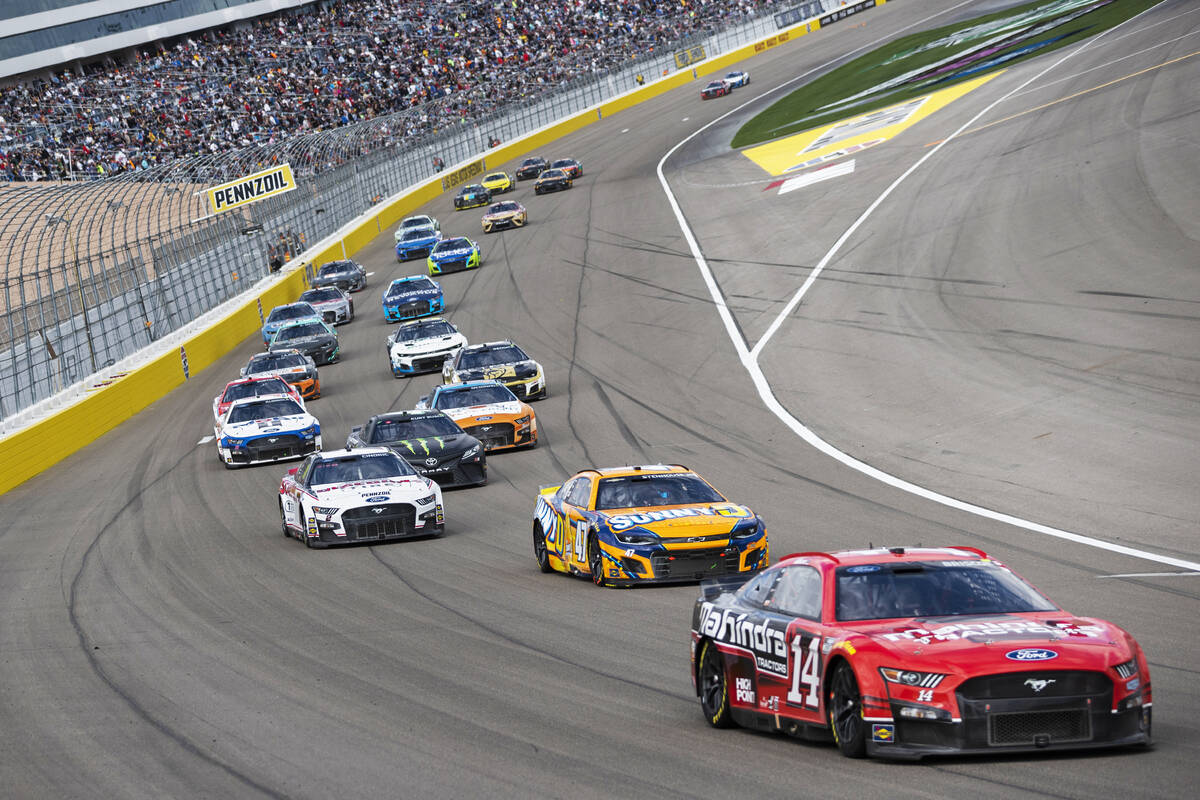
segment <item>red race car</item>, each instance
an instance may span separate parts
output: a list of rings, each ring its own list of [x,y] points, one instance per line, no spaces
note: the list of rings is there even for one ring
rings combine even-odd
[[[242,378],[229,382],[221,393],[213,399],[214,420],[218,421],[222,418],[234,401],[245,398],[276,394],[288,394],[295,398],[304,407],[300,395],[296,388],[278,376],[268,377]]]
[[[1150,744],[1152,693],[1146,657],[1133,637],[1114,624],[1064,612],[1005,565],[970,547],[906,549],[899,548],[794,554],[752,578],[728,578],[705,583],[694,610],[692,629],[692,677],[705,717],[712,726],[781,731],[802,738],[833,739],[844,755],[916,759],[929,755],[996,753]]]
[[[719,80],[711,82],[702,89],[701,94],[702,100],[710,99],[727,95],[731,93],[732,89],[726,82]]]

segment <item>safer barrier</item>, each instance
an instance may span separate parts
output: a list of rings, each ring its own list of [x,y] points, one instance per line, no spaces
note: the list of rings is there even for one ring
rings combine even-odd
[[[77,402],[27,428],[0,438],[0,494],[7,492],[99,438],[208,367],[261,329],[260,309],[293,301],[306,286],[307,274],[299,262],[317,264],[354,255],[384,231],[443,193],[440,177],[407,189],[368,212],[352,229],[335,234],[304,253],[282,280],[247,296],[244,303],[209,328],[185,340],[178,350],[173,349],[90,393]],[[689,70],[674,73],[488,151],[482,157],[492,164],[502,164],[539,148],[595,122],[818,29],[820,20],[812,20],[701,62]],[[875,0],[877,6],[888,0]]]

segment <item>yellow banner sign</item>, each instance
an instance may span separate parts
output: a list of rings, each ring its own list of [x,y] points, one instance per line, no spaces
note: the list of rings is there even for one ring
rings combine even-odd
[[[206,190],[212,214],[216,214],[296,189],[296,184],[289,164],[284,164],[210,188]]]
[[[443,191],[448,190],[460,184],[465,183],[473,177],[483,174],[486,168],[485,161],[481,159],[470,163],[448,174],[442,181]]]
[[[675,62],[678,69],[682,69],[687,66],[705,60],[706,56],[704,45],[697,45],[681,51],[677,51],[674,55]]]

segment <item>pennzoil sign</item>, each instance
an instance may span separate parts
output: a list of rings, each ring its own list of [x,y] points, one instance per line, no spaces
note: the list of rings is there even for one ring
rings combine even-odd
[[[289,164],[283,164],[205,190],[212,214],[216,214],[296,189],[296,184]]]

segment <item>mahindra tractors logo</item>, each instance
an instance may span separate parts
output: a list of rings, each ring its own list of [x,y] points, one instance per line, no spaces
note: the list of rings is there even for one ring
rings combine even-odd
[[[1056,682],[1056,679],[1028,679],[1023,683],[1032,688],[1035,693],[1039,693],[1048,686]]]

